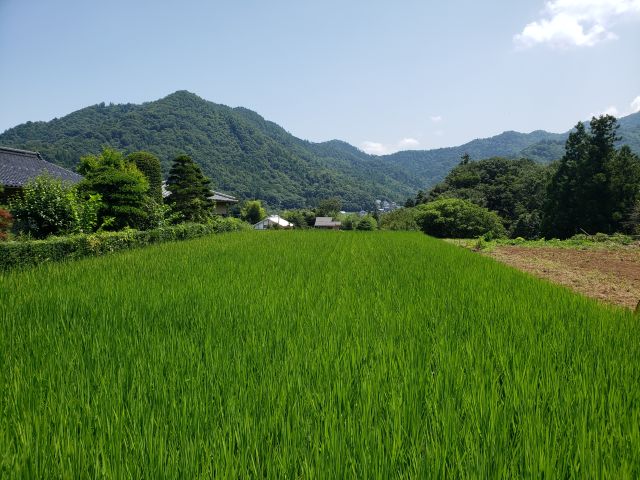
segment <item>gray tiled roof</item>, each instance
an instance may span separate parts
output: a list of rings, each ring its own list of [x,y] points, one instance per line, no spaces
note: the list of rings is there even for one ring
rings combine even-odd
[[[220,192],[215,191],[211,190],[212,196],[208,197],[208,199],[213,200],[220,204],[227,203],[238,203],[238,199],[230,195]],[[163,198],[168,197],[171,193],[166,186],[166,181],[162,181],[162,194]]]
[[[316,217],[314,226],[317,227],[334,227],[341,226],[341,222],[338,221],[334,221],[332,217]]]
[[[219,203],[238,203],[238,200],[234,197],[230,195],[222,193],[223,192],[212,191],[213,195],[211,197],[207,197],[211,200],[213,200]]]
[[[30,180],[40,175],[47,173],[55,178],[73,183],[79,182],[83,177],[78,174],[46,161],[36,152],[15,149],[4,147],[0,147],[0,185],[8,187],[22,187]]]

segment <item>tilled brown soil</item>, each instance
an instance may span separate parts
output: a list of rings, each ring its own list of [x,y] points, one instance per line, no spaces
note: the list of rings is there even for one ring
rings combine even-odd
[[[500,246],[487,253],[488,255],[502,262],[545,279],[567,286],[575,291],[602,301],[634,309],[640,300],[640,249],[635,248],[612,250],[583,250],[563,248],[538,247]]]

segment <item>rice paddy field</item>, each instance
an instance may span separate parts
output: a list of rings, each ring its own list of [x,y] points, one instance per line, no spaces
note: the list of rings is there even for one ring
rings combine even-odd
[[[415,232],[273,232],[227,234],[0,275],[0,477],[5,478],[361,478],[640,477],[640,322],[630,312],[600,304],[467,251]]]

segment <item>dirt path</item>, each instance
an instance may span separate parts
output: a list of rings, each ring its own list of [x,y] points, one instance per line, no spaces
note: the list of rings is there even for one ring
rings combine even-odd
[[[634,309],[640,299],[640,249],[635,248],[612,250],[583,250],[564,248],[539,247],[499,246],[488,252],[488,255],[502,262],[535,275],[566,286],[578,292],[602,301]]]

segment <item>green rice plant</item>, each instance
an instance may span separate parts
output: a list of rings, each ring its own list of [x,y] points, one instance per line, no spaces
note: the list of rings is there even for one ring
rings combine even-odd
[[[263,477],[276,478],[583,477],[639,478],[640,474],[640,332],[637,317],[621,309],[607,307],[453,245],[411,232],[352,232],[282,231],[231,233],[36,268],[0,274],[0,478],[230,478]]]

